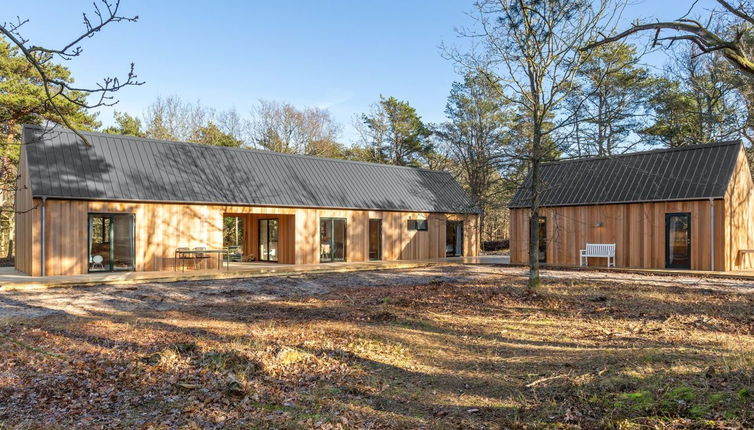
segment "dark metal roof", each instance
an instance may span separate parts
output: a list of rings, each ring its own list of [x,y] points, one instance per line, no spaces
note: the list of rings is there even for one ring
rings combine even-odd
[[[98,133],[84,133],[92,147],[86,147],[73,132],[58,127],[47,131],[35,126],[24,126],[24,138],[33,197],[70,199],[180,202],[272,206],[333,208],[455,213],[473,213],[477,211],[460,186],[448,172],[278,153],[273,152],[164,141]]]
[[[585,158],[543,163],[541,169],[543,183],[540,206],[568,206],[602,204],[723,198],[734,170],[741,145],[740,140],[709,144],[697,145],[632,153],[614,156]],[[530,175],[518,190],[509,204],[510,209],[531,207]]]

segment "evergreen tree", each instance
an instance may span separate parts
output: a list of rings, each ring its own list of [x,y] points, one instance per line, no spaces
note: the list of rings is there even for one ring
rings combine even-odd
[[[569,96],[566,110],[573,118],[574,124],[571,128],[570,150],[578,156],[595,155],[610,155],[628,151],[641,141],[637,139],[628,139],[630,134],[644,126],[652,97],[657,91],[661,80],[652,76],[647,68],[640,65],[636,50],[633,46],[623,43],[615,43],[598,47],[589,52],[588,57],[577,73],[577,91]]]
[[[213,122],[209,122],[206,126],[200,126],[195,129],[190,140],[191,142],[217,146],[240,148],[243,142],[229,134],[222,132]]]
[[[362,142],[369,161],[405,166],[421,166],[427,164],[427,159],[433,151],[433,146],[429,138],[431,134],[430,129],[424,124],[414,108],[406,101],[399,100],[394,97],[387,97],[381,96],[379,102],[374,105],[371,112],[367,114],[362,114],[360,131],[362,135]]]
[[[139,118],[132,116],[125,112],[114,111],[114,117],[117,125],[109,127],[103,130],[104,133],[113,134],[127,135],[139,137],[145,137],[145,134],[142,130],[141,120]]]

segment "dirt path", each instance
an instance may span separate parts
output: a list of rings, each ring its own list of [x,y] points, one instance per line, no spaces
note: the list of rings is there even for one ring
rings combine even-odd
[[[410,285],[423,285],[440,282],[455,283],[490,282],[503,279],[523,279],[526,275],[525,269],[485,266],[455,265],[406,270],[390,270],[346,273],[326,275],[274,277],[167,283],[145,283],[137,285],[103,285],[99,286],[41,289],[0,292],[0,319],[32,318],[58,314],[68,314],[82,316],[100,315],[114,315],[138,311],[161,311],[172,310],[189,303],[193,305],[266,301],[295,296],[318,295],[325,294],[337,288],[360,287],[384,287]],[[611,272],[561,271],[548,270],[541,274],[546,281],[565,283],[591,281],[603,283],[647,285],[671,287],[709,289],[754,293],[754,282],[728,279],[675,276],[642,275]]]

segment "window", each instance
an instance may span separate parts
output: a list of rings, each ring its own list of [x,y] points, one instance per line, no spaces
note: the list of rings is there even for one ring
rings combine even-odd
[[[382,219],[369,219],[368,230],[368,240],[369,260],[380,260],[382,257]]]
[[[93,213],[88,215],[88,230],[89,242],[88,246],[89,258],[89,272],[122,271],[129,271],[134,269],[134,214],[99,214]]]
[[[428,221],[425,219],[419,219],[415,220],[409,219],[408,222],[408,230],[424,231],[428,231]]]
[[[337,218],[320,218],[320,262],[346,261],[346,220]]]

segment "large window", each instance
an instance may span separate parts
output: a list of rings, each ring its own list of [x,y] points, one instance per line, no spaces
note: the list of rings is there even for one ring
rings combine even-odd
[[[320,262],[346,261],[346,220],[338,218],[320,218]]]
[[[115,271],[129,271],[134,270],[134,214],[89,214],[88,226],[89,236],[89,272]]]

